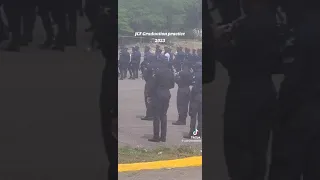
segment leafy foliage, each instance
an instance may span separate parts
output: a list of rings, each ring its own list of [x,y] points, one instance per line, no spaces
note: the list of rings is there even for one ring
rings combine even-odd
[[[119,9],[118,13],[119,35],[133,35],[133,32],[148,32],[152,31],[173,32],[175,31],[192,32],[193,29],[197,28],[201,28],[202,0],[127,0],[120,0],[118,9]]]

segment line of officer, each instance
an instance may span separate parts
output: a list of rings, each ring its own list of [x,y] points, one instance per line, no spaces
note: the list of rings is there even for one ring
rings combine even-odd
[[[46,36],[45,42],[39,46],[44,49],[51,48],[54,50],[64,51],[66,46],[77,46],[77,22],[78,14],[82,17],[82,0],[74,0],[70,1],[58,0],[55,1],[51,0],[32,0],[28,1],[20,0],[3,0],[3,8],[7,18],[9,27],[11,34],[11,40],[5,50],[19,52],[21,46],[29,46],[27,45],[33,41],[33,32],[37,14],[36,9],[38,9],[38,14],[41,18]],[[96,0],[91,3],[87,3],[87,14],[90,20],[94,22],[93,18],[97,18],[101,9],[102,4],[106,2],[100,0]],[[57,24],[57,32],[55,35],[53,29],[53,24]],[[93,11],[95,15],[91,15]],[[21,35],[21,30],[23,31]]]
[[[122,80],[126,78],[127,76],[130,60],[130,55],[128,51],[128,49],[129,48],[126,47],[122,48],[122,49],[120,53],[119,62],[120,76],[120,80]]]

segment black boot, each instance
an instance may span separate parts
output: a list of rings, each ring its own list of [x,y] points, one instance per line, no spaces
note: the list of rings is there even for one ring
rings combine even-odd
[[[159,137],[152,137],[154,138],[148,139],[148,141],[153,142],[160,142],[161,141]]]
[[[185,121],[177,120],[177,121],[172,123],[172,125],[186,125],[186,122]]]
[[[140,119],[142,120],[151,120],[149,121],[153,120],[153,118],[148,116],[145,116]]]

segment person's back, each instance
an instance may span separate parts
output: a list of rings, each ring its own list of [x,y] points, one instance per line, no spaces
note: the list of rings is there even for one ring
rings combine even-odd
[[[304,180],[320,179],[320,176],[318,164],[320,160],[319,151],[320,143],[320,125],[319,118],[320,96],[319,79],[320,75],[319,71],[320,65],[319,61],[320,39],[319,35],[320,25],[319,21],[320,15],[317,1],[311,0],[305,1],[297,1],[293,4],[289,2],[285,5],[289,12],[287,15],[294,32],[296,51],[294,54],[294,60],[280,87],[279,98],[280,107],[279,112],[279,119],[276,131],[273,146],[273,155],[270,170],[270,180],[295,179],[301,179],[302,175]]]
[[[273,12],[263,8],[255,11],[253,4],[250,4],[250,11],[244,19],[240,21],[238,26],[232,32],[232,36],[235,44],[225,58],[222,62],[228,73],[230,79],[225,102],[224,123],[224,148],[225,156],[230,178],[233,179],[263,179],[266,173],[267,152],[270,132],[270,124],[272,112],[275,107],[277,93],[272,78],[273,69],[278,59],[276,58],[277,50],[277,36],[276,17]]]

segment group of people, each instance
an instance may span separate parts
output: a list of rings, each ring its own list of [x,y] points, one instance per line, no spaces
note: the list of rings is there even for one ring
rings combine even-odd
[[[320,179],[319,162],[320,128],[319,72],[319,44],[320,40],[319,35],[320,25],[318,19],[320,15],[316,1],[307,0],[302,2],[261,0],[224,1],[213,0],[214,9],[218,9],[223,21],[219,24],[212,19],[212,25],[207,32],[212,33],[212,46],[215,52],[211,56],[221,63],[228,71],[229,81],[225,103],[224,122],[224,153],[230,179],[235,180],[264,180],[267,175],[269,180],[311,180]],[[278,92],[271,77],[275,74],[284,74],[284,79]],[[267,165],[270,136],[272,132],[271,165]]]
[[[196,63],[202,61],[202,49],[192,49],[192,54],[190,49],[186,47],[183,52],[183,47],[177,47],[176,52],[177,53],[173,53],[171,48],[167,47],[164,47],[164,51],[159,47],[161,46],[157,45],[154,53],[157,59],[161,58],[167,61],[174,72],[178,72],[182,70],[183,64],[187,65],[192,70]],[[133,46],[130,54],[127,47],[122,47],[120,51],[120,55],[118,61],[118,71],[119,79],[122,80],[127,78],[130,79],[139,79],[139,69],[142,75],[143,68],[146,64],[146,61],[141,62],[142,55],[139,49],[139,45],[134,47]],[[129,77],[127,76],[129,71]]]
[[[166,142],[167,126],[167,113],[171,96],[170,89],[174,88],[176,83],[178,85],[177,100],[177,107],[179,116],[177,121],[172,124],[177,125],[186,125],[186,120],[189,114],[191,120],[190,123],[190,132],[184,138],[190,138],[194,136],[201,137],[202,123],[202,58],[201,49],[197,50],[197,54],[195,49],[191,55],[189,48],[185,48],[185,52],[183,52],[181,47],[177,47],[177,53],[173,55],[170,48],[164,46],[164,54],[162,51],[158,45],[156,47],[155,53],[151,52],[149,45],[144,48],[144,56],[143,61],[140,65],[141,54],[138,46],[132,47],[131,61],[130,59],[130,55],[126,48],[123,48],[120,53],[119,59],[120,79],[124,79],[127,74],[127,70],[130,64],[133,65],[133,70],[130,74],[132,79],[138,78],[138,69],[141,68],[142,76],[145,81],[144,95],[146,108],[146,115],[140,119],[153,121],[153,138],[149,139],[149,141],[156,142]],[[197,130],[197,134],[192,133]]]
[[[86,0],[84,8],[83,7],[83,0],[73,0],[69,1],[57,0],[30,0],[26,1],[22,0],[0,0],[0,41],[11,39],[4,51],[5,50],[18,52],[21,46],[26,46],[33,41],[33,33],[37,14],[40,18],[45,32],[45,38],[44,43],[39,46],[45,49],[52,48],[53,50],[64,51],[66,46],[77,46],[77,19],[79,15],[81,16],[86,15],[91,25],[85,31],[93,31],[95,27],[96,21],[100,13],[105,1],[101,0]],[[8,24],[4,23],[5,18]],[[3,18],[1,14],[5,14]],[[55,24],[57,28],[53,28]],[[4,12],[2,13],[1,8]]]

